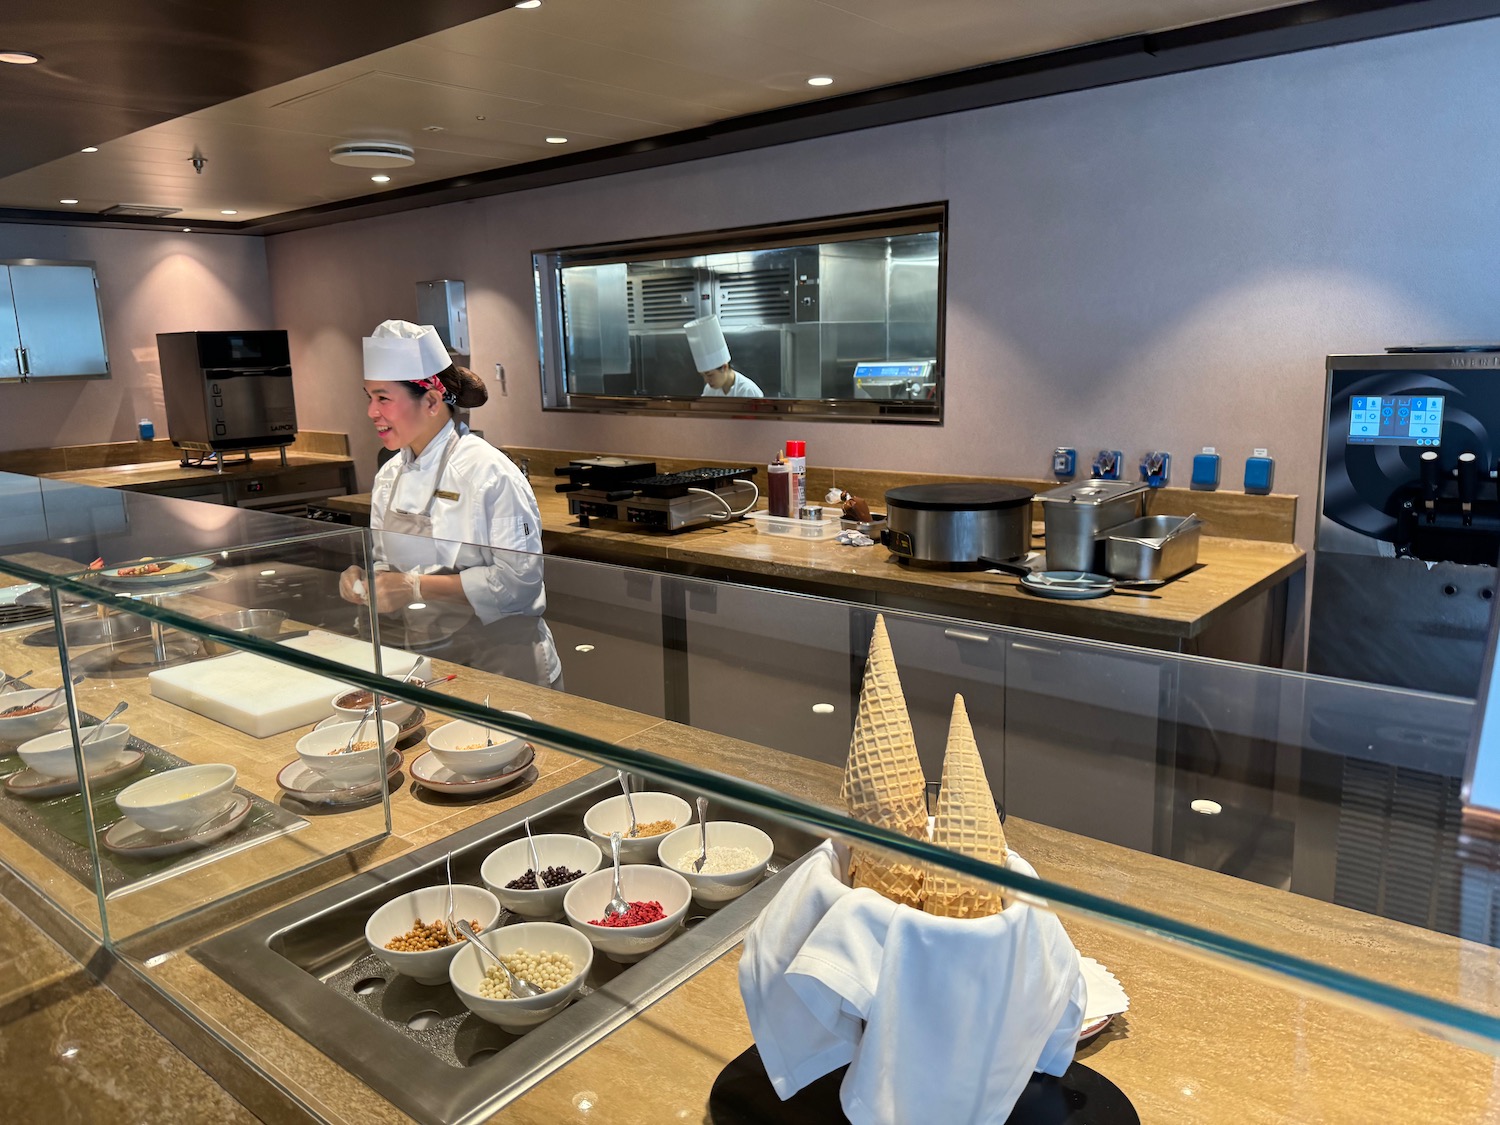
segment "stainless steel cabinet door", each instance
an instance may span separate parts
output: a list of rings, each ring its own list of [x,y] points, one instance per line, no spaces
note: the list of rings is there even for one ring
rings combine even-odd
[[[1163,671],[1159,662],[1145,656],[1139,659],[1041,638],[1009,641],[1006,668],[1005,800],[1009,814],[1151,853],[1159,821],[1158,785],[1170,785],[1170,775],[1158,778],[1158,748]]]
[[[1005,800],[1005,679],[1006,641],[1004,632],[951,621],[887,613],[886,622],[923,769],[928,782],[940,781],[955,695],[962,695],[989,784],[997,799]]]
[[[851,691],[851,615],[863,612],[840,603],[735,586],[670,579],[685,587],[685,624],[688,719],[692,726],[837,766],[845,763],[853,719]]]
[[[546,558],[544,574],[547,602],[546,618],[562,663],[565,690],[570,694],[659,717],[665,717],[665,676],[662,643],[661,577],[644,572],[559,557]]]
[[[0,379],[18,378],[21,373],[20,352],[21,344],[12,296],[9,272],[6,267],[0,265]]]
[[[93,268],[86,265],[13,265],[9,267],[11,288],[25,361],[24,374],[34,377],[108,375],[105,343]]]

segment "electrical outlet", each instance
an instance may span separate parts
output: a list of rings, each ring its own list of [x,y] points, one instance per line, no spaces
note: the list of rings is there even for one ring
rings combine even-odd
[[[1193,457],[1190,487],[1195,490],[1210,491],[1219,487],[1221,462],[1214,447],[1203,447],[1202,453]]]
[[[1141,478],[1152,488],[1159,488],[1164,486],[1169,479],[1171,457],[1170,453],[1163,451],[1151,451],[1144,455],[1140,464]]]
[[[1091,466],[1091,476],[1096,479],[1119,480],[1121,476],[1123,461],[1122,451],[1100,450]]]
[[[1054,451],[1052,457],[1052,471],[1054,476],[1060,479],[1070,479],[1076,475],[1077,453],[1075,449],[1066,447],[1057,447]]]

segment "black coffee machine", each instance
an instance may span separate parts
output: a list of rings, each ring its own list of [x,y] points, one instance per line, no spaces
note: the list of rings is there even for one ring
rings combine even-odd
[[[1462,696],[1476,694],[1500,561],[1500,499],[1497,495],[1496,459],[1500,454],[1500,344],[1388,349],[1387,354],[1328,357],[1323,474],[1312,586],[1308,670],[1318,674]]]

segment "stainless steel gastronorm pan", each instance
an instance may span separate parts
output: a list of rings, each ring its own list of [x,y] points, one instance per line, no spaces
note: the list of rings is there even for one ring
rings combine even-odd
[[[1136,519],[1110,529],[1105,535],[1105,560],[1107,573],[1114,578],[1130,580],[1163,581],[1175,577],[1194,566],[1197,562],[1202,523],[1194,516],[1153,515]]]
[[[640,962],[622,966],[597,953],[583,995],[559,1015],[518,1037],[469,1014],[449,985],[428,987],[392,973],[366,948],[364,922],[379,906],[405,892],[444,883],[444,858],[451,848],[454,881],[480,885],[481,862],[497,847],[522,835],[522,819],[531,815],[533,832],[582,832],[582,815],[593,803],[619,792],[613,771],[599,771],[439,841],[271,913],[192,948],[192,954],[245,995],[414,1118],[446,1125],[483,1120],[733,947],[778,889],[781,873],[818,844],[817,837],[738,809],[722,816],[759,826],[773,838],[775,849],[765,882],[715,911],[690,905],[685,930]],[[697,794],[665,786],[653,786],[690,799]]]

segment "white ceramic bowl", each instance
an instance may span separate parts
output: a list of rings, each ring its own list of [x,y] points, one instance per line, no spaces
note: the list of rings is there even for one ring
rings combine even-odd
[[[480,939],[486,947],[503,957],[521,948],[534,952],[554,952],[571,957],[577,971],[569,981],[559,988],[528,998],[496,999],[482,996],[479,991],[487,969],[492,963],[477,949],[467,946],[454,957],[449,965],[448,978],[461,1001],[474,1014],[511,1032],[520,1032],[544,1022],[560,1012],[576,997],[593,962],[593,947],[585,936],[569,926],[547,922],[528,922],[508,925],[484,934]]]
[[[592,806],[584,816],[585,829],[608,858],[610,854],[610,833],[616,831],[622,833],[621,850],[622,863],[656,863],[658,853],[658,845],[671,831],[635,838],[624,836],[629,827],[629,811],[623,794],[602,801]],[[670,819],[678,829],[693,822],[692,808],[685,800],[670,794],[655,792],[632,793],[638,824]]]
[[[612,893],[613,871],[610,865],[573,883],[564,900],[564,910],[569,923],[587,937],[594,947],[611,959],[620,962],[638,961],[673,936],[680,927],[691,900],[690,887],[680,874],[655,865],[630,864],[621,866],[621,892],[627,902],[658,900],[666,916],[662,920],[637,926],[615,928],[591,924],[593,920],[601,918]]]
[[[147,830],[164,833],[186,833],[227,808],[237,777],[236,767],[227,764],[211,763],[176,768],[147,777],[128,786],[116,796],[116,804],[125,816]]]
[[[0,742],[21,743],[57,729],[66,719],[66,694],[50,689],[24,689],[0,694],[0,712],[15,707],[28,705],[48,695],[55,696],[55,702],[45,710],[33,714],[11,717],[0,717]]]
[[[481,868],[481,878],[506,909],[524,918],[540,920],[562,918],[563,900],[572,883],[534,890],[508,890],[505,884],[523,875],[532,866],[525,836],[502,846],[487,857]],[[603,861],[602,851],[593,842],[580,836],[568,834],[538,834],[534,838],[541,867],[562,866],[588,874],[598,869]]]
[[[342,715],[349,720],[359,721],[369,703],[370,692],[361,687],[348,687],[328,701],[333,710],[333,714]],[[381,696],[380,714],[383,719],[399,726],[410,718],[417,707],[416,703],[409,703],[399,699],[390,699],[390,696]],[[364,696],[366,702],[356,706],[345,706],[338,700],[353,699],[354,696]],[[374,722],[374,714],[370,720]]]
[[[508,733],[467,721],[460,720],[448,723],[434,730],[428,735],[427,742],[438,761],[449,770],[466,777],[485,777],[506,773],[522,755],[526,747],[525,741]],[[529,720],[530,716],[520,712],[508,711],[502,713]],[[490,745],[484,746],[487,737],[496,740]],[[460,749],[473,745],[475,749]]]
[[[689,882],[694,900],[704,905],[716,905],[733,900],[751,889],[763,876],[774,849],[773,841],[765,832],[750,825],[728,821],[709,821],[707,828],[707,841],[709,849],[718,846],[750,849],[757,856],[756,862],[743,870],[726,874],[701,874],[692,872],[692,865],[699,855],[699,826],[693,825],[675,831],[662,840],[658,849],[659,860],[664,866],[681,874]]]
[[[77,771],[71,730],[62,730],[43,735],[21,744],[18,753],[27,766],[42,776],[62,780],[77,780]],[[129,725],[110,722],[98,736],[82,746],[86,771],[92,775],[120,758],[129,737]],[[81,728],[80,737],[86,737],[95,730],[94,726]]]
[[[417,919],[428,925],[447,916],[448,885],[442,884],[401,895],[376,910],[366,923],[365,936],[369,948],[394,971],[428,985],[438,985],[447,981],[449,965],[465,943],[460,937],[446,947],[420,952],[407,952],[385,949],[386,942],[410,931]],[[493,894],[483,888],[455,883],[453,887],[454,918],[477,922],[481,934],[493,928],[500,915],[500,904]]]
[[[302,736],[295,745],[299,757],[308,767],[334,784],[349,787],[378,784],[384,773],[384,765],[388,751],[395,744],[399,730],[397,723],[387,720],[378,727],[378,745],[364,750],[341,753],[359,725],[358,721],[332,724]],[[360,741],[377,741],[377,726],[373,720],[366,724]]]

